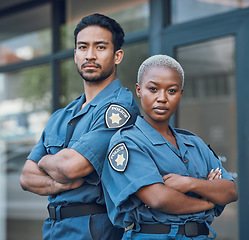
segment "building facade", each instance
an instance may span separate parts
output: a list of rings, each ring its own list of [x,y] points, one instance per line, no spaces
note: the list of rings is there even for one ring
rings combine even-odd
[[[118,68],[118,75],[123,85],[127,87],[135,94],[136,75],[139,65],[149,56],[156,54],[167,54],[177,59],[184,68],[186,76],[183,99],[172,122],[175,126],[187,129],[199,135],[206,143],[211,145],[225,167],[236,180],[239,192],[239,201],[228,205],[222,215],[214,221],[213,227],[217,232],[219,240],[246,240],[249,211],[249,179],[248,175],[249,169],[249,66],[247,58],[249,54],[249,0],[108,0],[104,1],[98,0],[87,1],[83,0],[12,0],[0,2],[0,163],[0,240],[32,239],[37,240],[42,238],[41,228],[46,217],[47,198],[22,191],[19,182],[21,170],[28,154],[40,136],[42,130],[52,112],[66,105],[84,91],[81,77],[77,73],[73,58],[74,41],[73,32],[75,26],[82,17],[96,12],[105,14],[117,20],[125,31],[124,59]]]

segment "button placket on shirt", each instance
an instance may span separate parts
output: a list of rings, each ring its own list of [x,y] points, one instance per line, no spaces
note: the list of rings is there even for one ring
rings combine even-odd
[[[183,163],[187,164],[188,162],[189,161],[185,158],[183,161]]]
[[[72,136],[74,129],[74,124],[73,120],[70,120],[67,125],[66,136],[65,140],[64,147],[67,147],[70,140]]]

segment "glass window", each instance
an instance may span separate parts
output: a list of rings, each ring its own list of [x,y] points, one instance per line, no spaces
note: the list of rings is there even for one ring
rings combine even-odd
[[[15,72],[0,74],[0,144],[0,161],[1,159],[0,177],[5,180],[0,182],[1,187],[0,202],[5,201],[1,206],[5,206],[5,215],[3,219],[1,210],[0,220],[7,223],[7,233],[8,239],[29,239],[26,235],[30,232],[26,228],[33,228],[36,219],[45,219],[47,215],[46,209],[47,199],[31,193],[22,190],[19,183],[20,173],[28,155],[32,148],[38,140],[45,125],[51,113],[51,100],[52,96],[51,89],[51,70],[49,65],[30,68]],[[0,239],[4,239],[1,234],[4,234],[6,230],[4,228],[4,233],[0,232]],[[27,221],[34,223],[27,225]],[[7,198],[2,199],[2,196]]]
[[[244,8],[249,6],[249,0],[171,0],[172,23],[175,24],[197,19],[214,15],[219,14],[230,11],[240,8]]]
[[[139,43],[126,46],[123,48],[124,52],[124,58],[121,63],[122,64],[118,65],[117,72],[117,77],[120,79],[122,86],[126,87],[132,92],[134,97],[138,104],[139,105],[140,105],[140,101],[136,94],[135,87],[135,85],[137,81],[137,75],[138,69],[141,64],[148,56],[149,49],[148,42],[143,42]]]
[[[20,12],[14,15],[10,15],[3,17],[0,16],[0,65],[4,65],[17,62],[26,60],[30,60],[36,57],[42,56],[51,53],[51,29],[50,25],[51,21],[50,6],[51,5],[47,4],[40,7],[37,7]]]
[[[84,92],[83,84],[83,80],[79,74],[77,70],[77,68],[73,58],[72,58],[61,61],[60,68],[60,78],[62,89],[62,93],[60,97],[60,103],[62,107],[64,107],[79,96]]]
[[[115,19],[123,28],[125,33],[148,29],[149,25],[149,7],[148,0],[126,0],[114,1],[110,2],[110,0],[104,1],[91,0],[86,5],[85,2],[80,0],[67,0],[66,25],[61,26],[61,33],[62,37],[61,42],[61,49],[67,49],[74,48],[74,41],[73,32],[76,25],[84,16],[95,13],[99,13],[104,14],[110,17]]]
[[[177,58],[183,67],[186,79],[183,96],[177,114],[177,125],[181,128],[189,130],[193,132],[202,138],[206,144],[210,144],[212,148],[219,157],[225,168],[236,180],[237,176],[237,133],[236,84],[235,53],[235,39],[232,35],[222,38],[208,41],[200,43],[177,48],[176,53]],[[226,206],[225,210],[220,217],[215,219],[213,226],[218,235],[219,239],[235,240],[238,239],[238,216],[237,203],[233,203]]]
[[[0,5],[0,9],[3,9],[14,6],[18,4],[22,4],[23,3],[33,1],[31,0],[12,0],[10,1],[2,1]]]

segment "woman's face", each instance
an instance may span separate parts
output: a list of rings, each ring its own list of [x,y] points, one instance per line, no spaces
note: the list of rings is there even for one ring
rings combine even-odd
[[[164,67],[150,67],[145,72],[141,80],[140,85],[138,83],[136,86],[136,91],[138,96],[141,100],[141,105],[143,109],[144,113],[144,119],[153,126],[156,124],[160,124],[163,122],[169,123],[170,117],[175,113],[183,92],[182,84],[179,73],[175,70],[170,68]]]

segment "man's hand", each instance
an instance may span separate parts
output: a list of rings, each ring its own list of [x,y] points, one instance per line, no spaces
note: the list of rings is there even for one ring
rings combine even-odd
[[[39,167],[37,163],[29,159],[28,159],[25,164],[22,173],[20,177],[20,183],[23,189],[37,194],[46,196],[49,195],[56,194],[60,192],[80,187],[84,182],[85,181],[81,178],[70,180],[64,183],[60,183],[54,180],[54,179],[41,169]]]
[[[67,183],[72,181],[70,180],[73,180],[81,178],[90,174],[93,170],[94,172],[94,168],[90,162],[83,156],[73,149],[66,148],[61,150],[57,153],[53,155],[46,155],[42,157],[38,163],[39,168],[41,169],[54,179],[56,182],[61,183]]]
[[[53,186],[51,188],[51,192],[52,190],[53,188],[55,192],[55,189],[58,189],[58,192],[57,193],[64,191],[65,191],[78,188],[79,187],[84,183],[84,181],[81,177],[81,179],[72,180],[71,182],[65,183],[64,184],[60,183],[59,183],[55,181],[54,182]],[[54,192],[53,194],[55,194]]]

